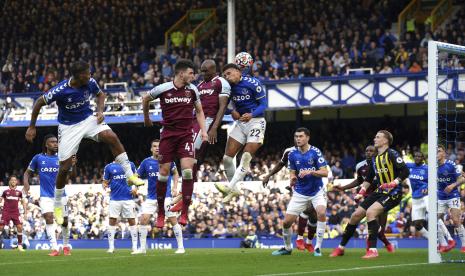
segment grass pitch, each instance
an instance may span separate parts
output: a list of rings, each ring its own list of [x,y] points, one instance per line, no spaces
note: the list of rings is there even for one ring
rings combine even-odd
[[[174,250],[150,251],[145,255],[131,255],[129,250],[118,250],[113,254],[108,254],[102,249],[96,250],[72,250],[72,256],[49,257],[46,251],[29,250],[25,252],[20,252],[12,250],[0,250],[0,275],[31,275],[35,276],[46,275],[87,275],[110,275],[114,276],[121,275],[129,276],[150,275],[259,275],[275,276],[294,275],[362,275],[393,275],[397,276],[428,275],[465,275],[465,264],[427,264],[427,251],[420,249],[401,249],[393,254],[388,254],[381,248],[379,258],[372,260],[364,260],[360,258],[365,251],[361,249],[348,249],[343,257],[329,258],[330,249],[323,250],[323,257],[315,257],[311,254],[294,250],[291,256],[271,256],[272,250],[254,249],[187,249],[185,255],[175,255]]]

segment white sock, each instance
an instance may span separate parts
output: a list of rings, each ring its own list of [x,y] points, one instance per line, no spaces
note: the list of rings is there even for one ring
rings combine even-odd
[[[302,240],[303,238],[303,236],[299,235],[297,236],[297,240]]]
[[[440,229],[441,227],[444,237],[445,235],[445,237],[447,241],[452,240],[451,234],[450,233],[444,223],[442,219],[438,219],[438,225]]]
[[[121,165],[124,171],[127,178],[131,177],[133,174],[129,160],[126,152],[124,152],[115,157],[115,162]]]
[[[68,226],[64,227],[63,225],[62,228],[63,242],[63,246],[68,246],[69,244],[69,238],[70,236],[69,223]]]
[[[140,242],[140,249],[142,250],[146,250],[146,246],[148,230],[148,225],[141,225],[139,226]]]
[[[177,241],[178,247],[179,248],[184,248],[183,243],[183,238],[182,227],[178,224],[177,224],[173,226],[173,230]]]
[[[428,231],[423,227],[422,229],[418,231],[424,238],[428,238]]]
[[[226,176],[229,182],[231,181],[235,173],[236,166],[235,162],[236,158],[234,157],[230,157],[226,155],[223,156],[223,161],[224,167],[226,174]]]
[[[108,228],[108,236],[109,248],[110,250],[114,250],[114,241],[116,230],[116,226],[113,226],[109,225]]]
[[[465,247],[465,229],[463,225],[461,224],[460,226],[456,228],[457,230],[457,232],[461,241],[461,246],[464,247]]]
[[[291,240],[292,234],[292,228],[283,228],[283,238],[286,250],[292,250]]]
[[[54,202],[54,206],[56,207],[60,207],[64,204],[62,204],[62,200],[65,188],[59,189],[55,188],[55,190],[54,197],[55,195]]]
[[[439,244],[442,246],[446,246],[448,245],[445,237],[445,234],[442,227],[439,226],[439,221],[440,221],[438,218],[438,236]]]
[[[138,240],[138,234],[137,225],[132,225],[134,226],[129,226],[130,231],[131,235],[132,243],[132,250],[135,251],[137,250]]]
[[[46,231],[49,241],[51,247],[53,251],[58,249],[56,237],[55,225],[53,224],[46,224]]]
[[[237,190],[237,182],[242,181],[247,173],[249,169],[251,160],[252,160],[252,155],[248,152],[244,152],[242,155],[240,165],[235,172],[233,177],[229,184],[229,187],[234,190]]]
[[[306,240],[307,245],[308,244],[312,244],[312,239],[311,239],[307,237]]]
[[[316,234],[317,238],[316,240],[316,244],[315,248],[321,248],[321,247],[323,240],[326,226],[326,222],[322,222],[318,221],[317,224]]]

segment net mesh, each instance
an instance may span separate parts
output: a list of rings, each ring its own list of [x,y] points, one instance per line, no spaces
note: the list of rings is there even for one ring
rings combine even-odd
[[[438,56],[437,96],[437,132],[438,144],[445,146],[447,153],[447,158],[455,162],[460,170],[463,171],[465,162],[465,72],[465,56],[461,56],[454,54],[439,51]],[[447,212],[443,219],[447,229],[457,243],[457,247],[446,253],[441,254],[442,262],[465,262],[465,254],[460,252],[461,243],[454,226],[449,213]],[[461,200],[462,211],[464,206],[463,202],[464,198],[462,195]]]

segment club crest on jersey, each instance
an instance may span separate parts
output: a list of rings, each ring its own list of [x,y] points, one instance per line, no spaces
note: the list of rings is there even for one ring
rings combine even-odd
[[[310,159],[308,162],[309,165],[313,165],[314,162],[313,159]]]
[[[186,97],[191,97],[191,91],[190,90],[186,90],[185,93]]]
[[[245,88],[241,90],[241,92],[243,95],[247,95],[248,93],[247,89]]]
[[[170,97],[172,96],[172,93],[167,93],[167,96]]]
[[[67,101],[70,102],[72,102],[72,97],[68,97]]]

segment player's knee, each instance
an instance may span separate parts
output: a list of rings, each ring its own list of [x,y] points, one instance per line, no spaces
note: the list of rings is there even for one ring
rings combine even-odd
[[[167,182],[169,178],[169,177],[168,175],[164,175],[160,174],[158,177],[158,181],[165,182]]]
[[[183,169],[182,172],[182,178],[188,180],[192,180],[193,178],[193,173],[192,169]]]
[[[250,163],[252,159],[252,155],[248,152],[244,152],[242,155],[241,159],[241,163],[242,167],[247,168],[250,166]]]
[[[284,220],[283,223],[283,228],[290,228],[292,226],[293,222],[288,220]]]

